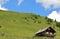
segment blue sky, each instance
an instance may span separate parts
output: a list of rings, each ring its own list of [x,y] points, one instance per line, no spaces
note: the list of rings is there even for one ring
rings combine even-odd
[[[38,14],[42,16],[46,16],[51,13],[52,11],[60,11],[60,6],[59,7],[58,6],[56,7],[55,4],[54,4],[56,1],[54,2],[53,1],[51,3],[52,3],[51,5],[49,5],[47,6],[47,3],[46,6],[43,4],[46,3],[46,1],[43,3],[43,1],[37,0],[37,3],[36,0],[24,0],[20,3],[20,5],[17,4],[20,2],[18,0],[9,0],[8,2],[5,3],[5,4],[1,4],[4,8],[7,8],[8,10],[11,10],[11,11],[16,11],[16,12],[29,12],[29,13]],[[59,5],[60,5],[60,2]],[[20,0],[21,1],[21,0]],[[40,1],[40,2],[39,1]],[[50,3],[49,3],[50,4]],[[58,3],[57,4],[58,4]],[[53,4],[53,5],[52,4]],[[44,6],[43,5],[44,5]],[[54,5],[54,6],[53,5]]]

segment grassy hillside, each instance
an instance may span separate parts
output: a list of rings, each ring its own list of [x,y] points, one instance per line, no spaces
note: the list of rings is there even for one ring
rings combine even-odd
[[[53,39],[60,39],[60,31],[59,27],[57,27],[55,22],[53,20],[49,25],[47,22],[47,18],[37,15],[29,13],[20,13],[7,11],[1,11],[0,9],[0,39],[21,39],[25,37],[29,37],[33,37],[37,31],[46,27],[50,26],[56,30],[56,37]],[[40,39],[45,39],[45,37],[44,37]],[[27,38],[25,38],[25,39],[26,39]],[[37,38],[36,37],[36,39],[37,39]]]

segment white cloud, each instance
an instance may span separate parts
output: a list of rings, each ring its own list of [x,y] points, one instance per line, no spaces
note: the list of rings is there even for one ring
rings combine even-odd
[[[2,5],[6,3],[6,2],[10,0],[0,0],[0,5]]]
[[[54,8],[60,7],[60,0],[36,0],[37,3],[41,3],[45,8],[50,8],[50,7],[52,4]]]
[[[57,21],[60,22],[60,12],[54,11],[52,13],[47,16],[47,17]]]
[[[22,0],[18,0],[18,6],[24,1]]]
[[[53,8],[60,8],[60,0],[36,0],[36,3],[38,3],[42,4],[43,7],[47,9],[51,8],[51,5],[53,5]],[[58,20],[56,21],[60,22],[60,12],[54,11],[46,17],[50,18],[54,20]]]
[[[8,11],[7,10],[9,9],[7,9],[3,7],[2,8],[0,4],[0,10]]]
[[[0,10],[5,10],[5,11],[9,9],[4,8],[2,5],[6,3],[6,2],[10,0],[0,0]]]

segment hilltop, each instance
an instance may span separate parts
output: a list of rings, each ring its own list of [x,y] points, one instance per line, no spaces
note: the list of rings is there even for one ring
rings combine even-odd
[[[18,38],[19,39],[23,37],[33,37],[37,31],[46,27],[50,26],[56,30],[56,35],[55,39],[60,39],[60,34],[59,31],[60,33],[59,27],[56,26],[56,22],[50,19],[50,22],[49,19],[46,17],[42,17],[42,16],[30,13],[24,13],[20,12],[22,13],[9,11],[4,11],[0,10],[0,38],[3,39],[3,38],[6,39],[11,39]]]

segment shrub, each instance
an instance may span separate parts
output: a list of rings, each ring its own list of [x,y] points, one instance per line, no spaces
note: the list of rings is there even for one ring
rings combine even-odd
[[[38,19],[38,17],[36,16],[33,17],[36,19]]]
[[[32,15],[32,17],[35,17],[33,18],[38,19],[38,16],[36,15]]]
[[[33,22],[36,23],[36,21]]]
[[[27,17],[23,18],[26,19],[27,19]]]
[[[48,19],[47,15],[45,18],[46,19]]]
[[[60,27],[60,22],[56,22],[56,26],[59,27]]]
[[[38,21],[39,24],[42,22]]]
[[[2,27],[0,24],[0,29]]]
[[[49,24],[53,22],[53,20],[48,18],[47,21],[48,25]]]

